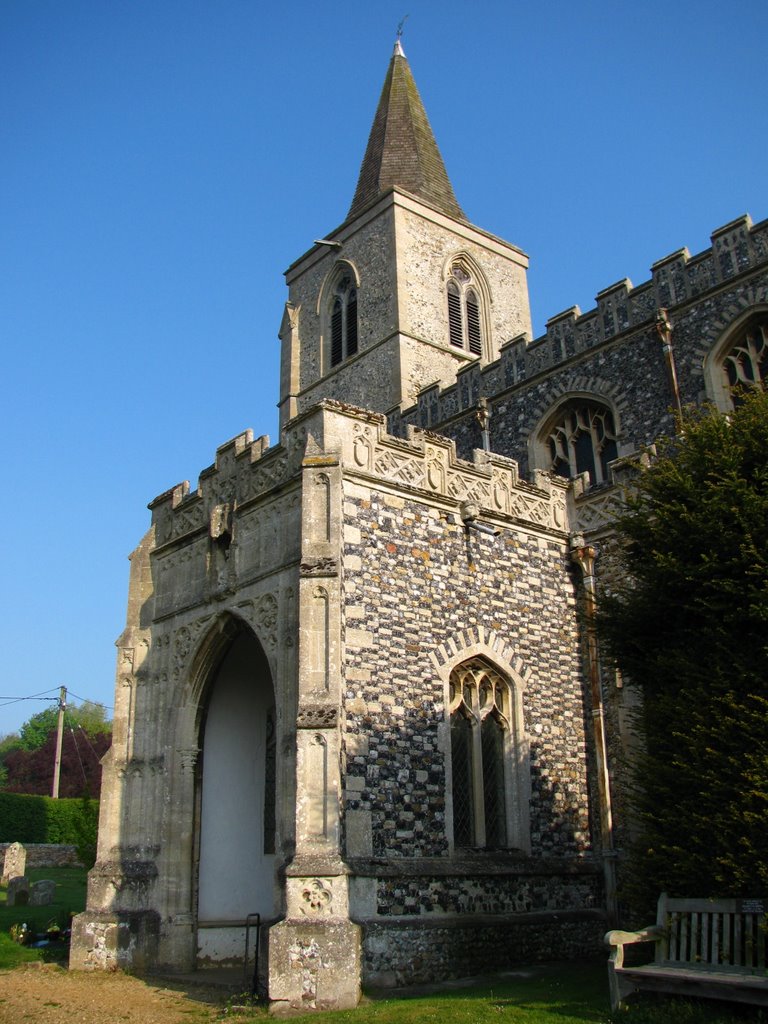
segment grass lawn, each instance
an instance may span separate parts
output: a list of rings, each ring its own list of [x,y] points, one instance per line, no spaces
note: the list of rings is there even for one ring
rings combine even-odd
[[[8,907],[6,901],[6,886],[0,886],[0,969],[6,969],[22,962],[47,958],[53,947],[47,951],[21,947],[10,939],[9,930],[13,924],[26,923],[32,932],[44,932],[51,921],[55,920],[62,929],[69,927],[71,916],[85,908],[87,871],[82,868],[41,868],[28,870],[27,876],[31,882],[43,879],[50,879],[56,882],[54,903],[40,907],[24,906]]]
[[[548,965],[520,970],[514,974],[471,987],[443,987],[434,993],[404,997],[367,999],[355,1010],[323,1013],[320,1017],[304,1014],[304,1021],[312,1019],[327,1024],[583,1024],[588,1021],[603,1024],[756,1024],[768,1024],[768,1016],[762,1016],[763,1011],[747,1008],[742,1011],[715,1003],[696,1003],[683,1000],[644,999],[624,1010],[611,1013],[609,1008],[606,963],[600,960],[596,963]],[[260,1009],[233,1015],[240,1022],[253,1021],[265,1024],[267,1010]]]
[[[443,988],[437,993],[394,999],[379,999],[366,1003],[355,1011],[335,1012],[323,1015],[323,1024],[409,1024],[499,1024],[504,1021],[516,1024],[580,1024],[584,1022],[604,1022],[608,1020],[608,996],[604,963],[582,965],[548,966],[529,971],[523,968],[513,976],[498,979],[473,988]]]

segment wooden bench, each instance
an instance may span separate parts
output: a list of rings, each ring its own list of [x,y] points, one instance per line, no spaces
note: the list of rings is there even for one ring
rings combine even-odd
[[[612,1009],[616,1009],[634,992],[646,990],[698,998],[710,998],[768,1006],[768,972],[766,968],[766,943],[768,924],[765,901],[758,899],[694,899],[672,898],[663,893],[658,900],[657,923],[636,932],[614,930],[606,933],[605,940],[613,949],[608,966]],[[654,962],[640,966],[625,965],[624,946],[641,942],[656,942]]]

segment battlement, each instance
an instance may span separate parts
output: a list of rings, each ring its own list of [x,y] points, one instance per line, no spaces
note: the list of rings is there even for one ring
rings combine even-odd
[[[286,449],[283,444],[270,447],[268,435],[262,435],[255,439],[250,428],[216,448],[215,462],[199,473],[197,489],[190,491],[189,481],[183,481],[159,495],[149,503],[158,546],[178,539],[190,533],[207,528],[213,505],[238,500],[266,491],[283,482],[290,473],[295,471],[295,466],[287,467]]]
[[[493,395],[561,364],[574,356],[641,326],[652,323],[659,308],[673,310],[768,262],[768,219],[753,225],[750,215],[746,214],[712,232],[712,247],[691,257],[687,248],[680,249],[654,263],[651,268],[651,279],[635,287],[626,277],[597,293],[595,309],[582,313],[578,306],[572,306],[547,320],[545,334],[532,340],[524,334],[501,345],[501,358],[483,368],[475,361],[459,371],[455,384],[443,389],[436,383],[420,391],[416,406],[390,417],[391,429],[400,433],[405,423],[427,426],[444,422],[475,406],[481,395]]]

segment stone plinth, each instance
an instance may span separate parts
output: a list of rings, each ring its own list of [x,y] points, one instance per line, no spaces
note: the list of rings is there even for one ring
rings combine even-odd
[[[342,919],[318,921],[288,920],[274,925],[269,932],[270,969],[269,978],[270,1011],[277,1015],[305,1010],[345,1009],[356,1007],[360,997],[361,959],[361,931],[358,926]]]
[[[139,912],[97,913],[83,912],[72,920],[72,940],[69,966],[71,970],[129,970],[141,973],[151,967],[155,963],[159,928],[159,916],[153,911]]]

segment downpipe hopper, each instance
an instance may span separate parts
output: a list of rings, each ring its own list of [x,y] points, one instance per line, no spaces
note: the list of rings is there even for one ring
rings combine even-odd
[[[501,535],[499,530],[485,523],[479,522],[478,518],[480,511],[480,507],[476,502],[470,501],[464,501],[460,507],[460,515],[466,530],[473,530],[480,533],[495,537]]]

